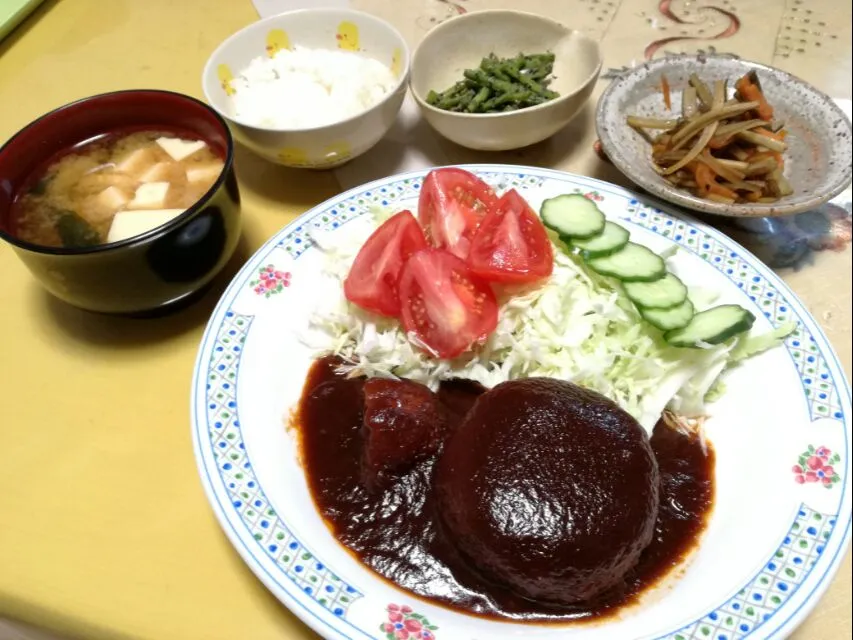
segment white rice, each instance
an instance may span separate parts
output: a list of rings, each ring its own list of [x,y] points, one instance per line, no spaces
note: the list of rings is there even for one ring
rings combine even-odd
[[[234,117],[250,125],[283,129],[296,129],[322,126],[345,120],[362,112],[381,101],[393,88],[397,81],[390,69],[378,61],[364,57],[352,52],[307,48],[296,46],[291,50],[281,50],[272,58],[264,56],[255,58],[231,83],[236,92],[231,96]]]

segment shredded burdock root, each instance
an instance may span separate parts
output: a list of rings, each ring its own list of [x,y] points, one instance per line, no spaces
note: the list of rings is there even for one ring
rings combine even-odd
[[[725,81],[717,80],[710,87],[694,73],[689,77],[689,84],[682,92],[680,118],[656,118],[628,116],[627,123],[652,145],[653,169],[675,187],[687,189],[699,197],[724,204],[747,203],[771,203],[794,192],[784,174],[783,153],[787,150],[785,124],[774,119],[774,111],[765,98],[757,74],[753,71],[736,81],[734,97],[728,100]],[[662,79],[661,85],[667,110],[671,109],[670,84]]]

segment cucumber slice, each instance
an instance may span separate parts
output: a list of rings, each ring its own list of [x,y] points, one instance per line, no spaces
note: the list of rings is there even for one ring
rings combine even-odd
[[[670,344],[677,347],[698,347],[699,343],[718,344],[738,334],[749,330],[753,325],[755,317],[752,313],[738,305],[721,305],[696,314],[685,327],[667,332],[664,336],[665,340]]]
[[[670,331],[687,326],[694,316],[695,310],[693,304],[689,299],[685,299],[681,304],[667,309],[655,308],[641,308],[640,312],[643,318],[652,325],[663,331]]]
[[[607,220],[601,233],[586,239],[578,238],[570,239],[571,245],[583,251],[584,257],[586,259],[594,258],[609,255],[618,251],[628,243],[630,235],[629,231],[623,227]]]
[[[687,288],[682,281],[671,273],[668,273],[661,278],[652,282],[626,282],[622,284],[626,294],[639,308],[647,308],[668,309],[682,304],[687,298]]]
[[[587,260],[588,266],[599,274],[614,277],[626,282],[649,282],[660,279],[666,273],[665,264],[662,258],[644,246],[629,241],[620,251],[607,256]]]
[[[605,222],[605,217],[595,204],[580,194],[564,194],[544,201],[540,210],[540,214],[544,224],[562,236],[573,238],[588,238],[600,234],[604,228]]]

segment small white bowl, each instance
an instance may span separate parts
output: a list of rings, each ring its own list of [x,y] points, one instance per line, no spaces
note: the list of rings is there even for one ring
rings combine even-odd
[[[267,160],[290,167],[324,169],[340,165],[364,153],[378,142],[392,126],[405,96],[409,69],[409,52],[403,37],[388,23],[366,13],[342,9],[305,9],[275,15],[252,24],[231,36],[216,49],[207,61],[202,76],[203,89],[208,102],[228,123],[235,137],[243,144]],[[398,79],[396,85],[379,103],[348,119],[324,126],[300,129],[278,129],[254,125],[236,118],[229,92],[233,91],[230,81],[259,56],[274,55],[276,51],[295,45],[320,49],[343,49],[378,61],[389,67]]]
[[[564,127],[578,112],[592,92],[602,65],[602,55],[598,44],[593,40],[553,20],[533,14],[508,10],[490,10],[468,13],[441,24],[427,34],[413,55],[410,87],[425,119],[440,134],[458,144],[476,150],[508,150],[527,146],[546,139]],[[549,51],[555,54],[552,89],[559,93],[559,97],[537,106],[510,112],[486,114],[474,114],[446,111],[429,105],[425,99],[430,90],[443,91],[462,79],[464,70],[478,67],[482,59],[492,53],[502,58],[513,57],[521,53],[542,53]]]

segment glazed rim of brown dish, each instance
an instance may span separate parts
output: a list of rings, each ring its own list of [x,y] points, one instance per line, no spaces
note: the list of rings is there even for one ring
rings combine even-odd
[[[851,161],[851,147],[853,140],[850,121],[833,99],[798,77],[773,67],[724,55],[684,54],[665,57],[646,62],[614,79],[601,96],[596,110],[596,128],[603,150],[616,167],[640,188],[671,203],[699,212],[731,217],[765,217],[791,215],[813,209],[832,199],[850,185],[853,172]],[[806,191],[798,189],[798,171],[812,173],[816,169],[803,161],[787,156],[793,169],[788,176],[796,192],[773,203],[751,203],[725,204],[697,197],[686,190],[675,188],[655,173],[652,167],[651,148],[626,124],[626,117],[633,114],[642,97],[649,95],[649,88],[660,94],[658,79],[665,73],[674,92],[681,88],[673,78],[680,71],[686,75],[694,71],[703,78],[703,65],[709,65],[708,73],[728,69],[728,76],[731,81],[752,70],[758,73],[765,87],[770,87],[768,102],[788,117],[795,119],[791,138],[797,137],[798,131],[811,133],[812,142],[806,142],[813,158],[818,160],[818,184]],[[791,94],[799,94],[800,100],[781,100],[772,88],[785,86]],[[663,110],[663,99],[661,94],[660,105]]]

